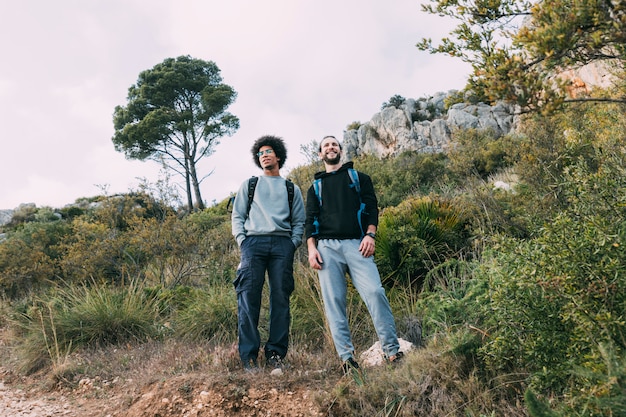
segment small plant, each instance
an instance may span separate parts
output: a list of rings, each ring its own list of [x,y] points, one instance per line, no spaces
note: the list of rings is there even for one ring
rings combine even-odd
[[[346,127],[346,130],[358,130],[363,123],[362,123],[358,121],[355,121],[351,123]]]
[[[381,107],[381,111],[382,110],[388,107],[392,107],[399,108],[406,100],[403,96],[399,95],[396,94],[389,99],[389,102],[384,102]]]

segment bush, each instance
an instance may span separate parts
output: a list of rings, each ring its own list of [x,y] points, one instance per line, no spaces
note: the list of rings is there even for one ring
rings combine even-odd
[[[64,221],[55,220],[42,222],[34,221],[23,224],[16,230],[10,233],[8,238],[0,244],[0,294],[12,299],[21,297],[33,291],[38,291],[46,287],[59,276],[60,271],[57,265],[62,256],[60,244],[70,232],[69,226]]]
[[[198,289],[191,291],[184,307],[173,316],[173,327],[177,336],[194,340],[210,340],[222,344],[228,344],[236,341],[237,329],[237,298],[233,285],[212,285],[204,289]]]
[[[453,146],[448,155],[450,161],[449,168],[452,176],[458,184],[462,184],[467,178],[477,176],[485,180],[492,174],[506,167],[512,165],[512,161],[507,157],[507,148],[506,141],[498,137],[494,131],[487,129],[468,129],[455,132]]]
[[[84,286],[73,286],[53,291],[48,297],[37,298],[24,314],[20,316],[15,324],[21,329],[21,346],[19,350],[22,354],[23,368],[29,374],[51,363],[60,361],[73,350],[88,347],[96,347],[127,342],[142,341],[158,336],[157,320],[159,312],[154,298],[146,298],[139,285],[131,284],[130,286],[116,288],[102,285]]]
[[[128,250],[127,235],[117,229],[111,227],[105,223],[94,221],[81,217],[73,221],[71,225],[71,233],[60,246],[64,254],[59,263],[65,281],[81,284],[87,283],[91,280],[102,281],[113,283],[120,283],[124,278],[140,272],[142,259],[137,259],[137,254],[133,257]]]
[[[377,233],[376,252],[376,260],[381,272],[383,283],[388,286],[392,286],[396,283],[400,283],[420,289],[427,273],[432,267],[459,253],[468,244],[468,237],[465,232],[465,220],[461,211],[457,210],[448,202],[425,197],[408,199],[396,207],[385,209],[380,219]]]
[[[413,195],[420,194],[428,194],[447,174],[446,164],[447,160],[444,154],[422,154],[415,152],[405,152],[398,156],[382,160],[372,156],[362,156],[354,160],[356,169],[366,173],[371,176],[377,195],[379,206],[384,208],[398,205],[404,200]]]
[[[571,375],[573,369],[585,370],[595,375],[608,373],[600,346],[613,346],[618,356],[626,351],[626,324],[623,319],[623,313],[626,309],[626,292],[619,290],[626,286],[626,152],[618,147],[608,150],[605,144],[596,157],[600,169],[595,170],[595,163],[590,166],[582,158],[577,166],[565,171],[565,182],[562,187],[569,206],[544,225],[541,233],[531,240],[503,239],[484,255],[485,277],[489,283],[491,303],[486,314],[493,319],[490,342],[483,347],[483,353],[491,365],[499,369],[524,369],[531,373],[532,386],[539,390],[550,390],[576,397],[582,392],[600,392],[602,383],[596,378]]]

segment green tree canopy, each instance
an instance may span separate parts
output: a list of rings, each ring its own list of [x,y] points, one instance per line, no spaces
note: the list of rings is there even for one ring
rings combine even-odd
[[[624,67],[626,60],[626,2],[621,0],[565,0],[543,1],[515,0],[430,0],[431,4],[422,6],[424,11],[442,16],[452,17],[460,22],[448,37],[442,39],[439,45],[434,45],[432,39],[423,39],[416,45],[420,50],[451,55],[471,64],[473,70],[466,88],[477,101],[490,102],[504,100],[518,104],[523,111],[542,109],[551,110],[568,101],[609,101],[626,102]],[[618,87],[611,97],[607,91],[593,92],[585,97],[572,97],[567,95],[568,81],[554,76],[562,71],[579,68],[590,63],[602,64],[605,69],[613,71]]]
[[[198,209],[205,208],[199,186],[204,177],[200,178],[196,168],[200,160],[212,154],[221,137],[233,134],[239,127],[239,119],[225,110],[237,99],[235,90],[222,82],[219,69],[215,63],[192,58],[188,56],[166,59],[149,70],[140,73],[136,84],[129,87],[126,106],[116,106],[113,117],[115,133],[112,139],[117,151],[124,152],[127,158],[143,160],[150,159],[161,161],[168,167],[184,177],[189,210],[194,209],[193,196]]]

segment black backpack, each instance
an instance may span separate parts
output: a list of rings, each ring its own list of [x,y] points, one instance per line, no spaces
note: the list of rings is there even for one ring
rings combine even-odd
[[[248,186],[248,203],[247,207],[246,218],[248,216],[250,211],[256,187],[258,181],[258,177],[254,176],[249,179]],[[291,222],[291,218],[293,202],[294,198],[294,183],[286,178],[285,184],[287,189],[289,209],[289,213],[288,222]]]

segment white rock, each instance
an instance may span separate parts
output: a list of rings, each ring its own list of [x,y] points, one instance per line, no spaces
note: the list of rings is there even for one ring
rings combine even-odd
[[[367,366],[376,366],[382,364],[384,361],[384,354],[382,350],[380,341],[378,341],[367,350],[363,352],[360,356],[360,364]],[[414,345],[410,342],[400,338],[399,341],[400,347],[400,351],[406,353],[409,351],[414,349]]]

